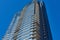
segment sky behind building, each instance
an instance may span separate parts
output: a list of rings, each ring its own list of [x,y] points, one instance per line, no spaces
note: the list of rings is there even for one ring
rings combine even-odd
[[[0,0],[0,40],[2,40],[2,38],[6,31],[9,25],[10,24],[13,17],[16,12],[17,14],[17,12],[22,10],[24,6],[30,3],[31,2],[33,1],[31,0],[25,0],[27,1],[23,0]],[[60,31],[59,33],[60,29],[60,0],[44,0],[46,7],[47,12],[50,25],[52,33],[53,39],[54,40],[59,40],[60,38]]]

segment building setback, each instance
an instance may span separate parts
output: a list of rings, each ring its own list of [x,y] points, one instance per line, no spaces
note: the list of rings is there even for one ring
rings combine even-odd
[[[12,21],[3,39],[4,40],[52,40],[52,37],[49,24],[46,10],[45,5],[43,1],[34,0],[33,2],[25,6],[21,12],[15,14],[15,16],[14,16]]]

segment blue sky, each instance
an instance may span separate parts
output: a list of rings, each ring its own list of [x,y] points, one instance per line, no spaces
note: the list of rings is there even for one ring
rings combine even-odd
[[[6,31],[9,25],[10,24],[13,17],[16,12],[21,11],[23,7],[27,4],[33,0],[0,0],[0,40],[2,40],[2,38]],[[60,40],[60,0],[44,0],[46,7],[47,12],[50,25],[50,26],[52,33],[53,40]]]

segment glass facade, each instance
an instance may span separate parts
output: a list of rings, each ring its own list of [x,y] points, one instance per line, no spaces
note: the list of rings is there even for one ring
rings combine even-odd
[[[12,21],[12,23],[11,23],[7,32],[3,39],[4,40],[52,40],[51,32],[50,29],[49,25],[46,11],[44,2],[34,1],[32,3],[26,6],[25,7],[22,11],[21,13],[15,15]]]

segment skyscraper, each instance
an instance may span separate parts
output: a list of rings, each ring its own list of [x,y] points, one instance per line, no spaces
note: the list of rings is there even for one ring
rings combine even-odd
[[[47,16],[47,14],[44,2],[42,1],[39,2],[38,0],[34,0],[33,2],[25,6],[22,11],[15,14],[15,16],[14,16],[12,21],[7,31],[5,36],[4,36],[3,40],[52,40],[52,38],[49,24]]]

